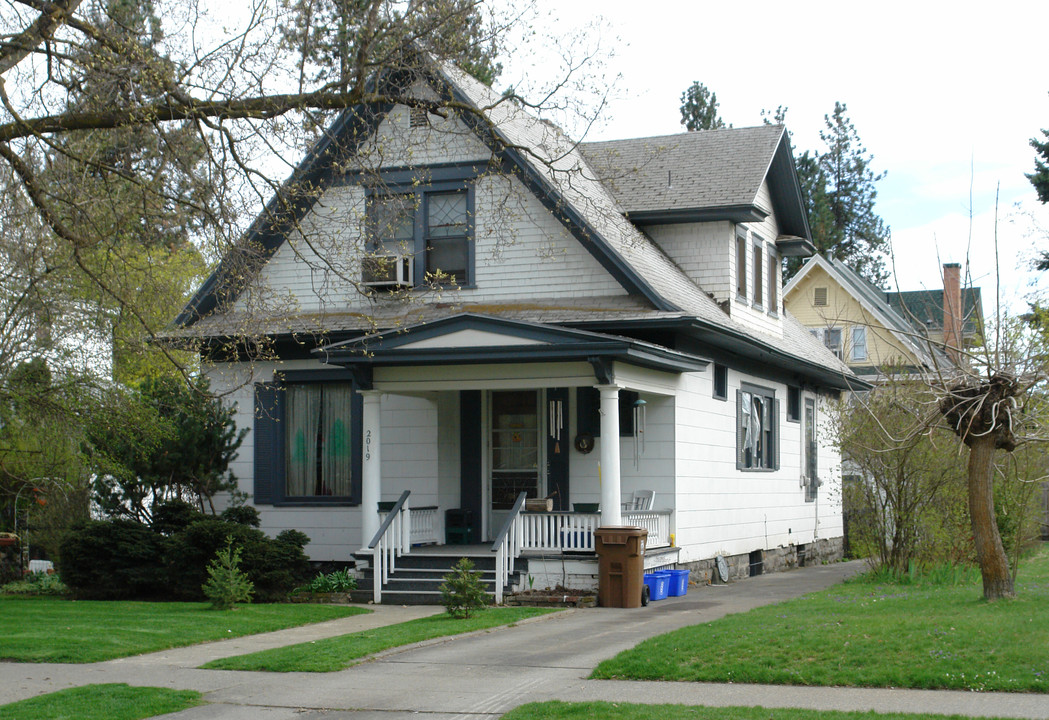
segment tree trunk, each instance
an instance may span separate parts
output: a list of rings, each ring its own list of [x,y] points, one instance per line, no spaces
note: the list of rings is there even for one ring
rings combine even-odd
[[[995,438],[989,434],[973,439],[970,449],[968,468],[968,501],[977,558],[981,570],[985,600],[993,601],[1002,597],[1015,597],[1014,587],[995,516],[993,486],[993,462],[995,450]]]

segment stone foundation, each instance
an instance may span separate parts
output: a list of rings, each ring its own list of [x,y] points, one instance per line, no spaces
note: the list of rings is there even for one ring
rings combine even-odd
[[[818,540],[809,544],[793,545],[765,550],[757,550],[752,553],[724,556],[729,572],[729,583],[755,575],[772,572],[779,572],[809,565],[840,561],[843,557],[843,537]],[[715,558],[678,564],[678,568],[686,568],[691,571],[690,580],[699,584],[715,584],[723,582],[715,568]]]

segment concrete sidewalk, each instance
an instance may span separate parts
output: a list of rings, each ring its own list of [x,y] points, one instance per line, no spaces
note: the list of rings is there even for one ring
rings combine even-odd
[[[66,665],[0,664],[0,703],[85,683],[115,682],[200,690],[210,704],[167,717],[182,720],[285,720],[309,718],[368,720],[397,720],[425,714],[435,719],[492,719],[523,703],[556,699],[706,705],[744,705],[1028,718],[1049,718],[1049,698],[1043,695],[875,689],[824,688],[585,680],[595,665],[647,637],[827,587],[862,568],[859,563],[845,563],[761,576],[727,586],[693,588],[685,598],[671,598],[640,609],[597,609],[557,613],[535,622],[394,650],[338,673],[257,673],[197,670],[199,664],[216,658],[363,629],[359,623],[385,624],[436,612],[437,608],[380,607],[375,615],[359,616],[307,627],[84,666]]]

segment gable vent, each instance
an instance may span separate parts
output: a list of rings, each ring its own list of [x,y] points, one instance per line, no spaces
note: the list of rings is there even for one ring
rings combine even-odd
[[[813,302],[814,306],[827,306],[827,287],[814,287],[814,300]]]
[[[417,107],[412,107],[410,110],[410,115],[409,120],[410,128],[424,127],[428,125],[428,113],[425,108]]]

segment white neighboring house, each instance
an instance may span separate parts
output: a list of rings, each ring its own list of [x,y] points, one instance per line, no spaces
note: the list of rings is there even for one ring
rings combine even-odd
[[[206,370],[216,391],[230,391],[239,426],[251,429],[233,469],[270,534],[292,527],[309,534],[312,560],[348,562],[385,530],[384,542],[406,553],[412,543],[493,543],[508,526],[514,539],[504,554],[528,562],[527,574],[541,574],[541,561],[572,552],[584,566],[592,556],[594,526],[629,524],[649,529],[647,566],[673,564],[709,573],[714,556],[726,556],[734,577],[841,554],[840,457],[816,435],[819,415],[856,377],[781,307],[781,258],[813,252],[787,132],[780,125],[578,145],[454,68],[442,66],[415,87],[476,108],[445,119],[403,106],[345,111],[292,177],[319,190],[279,226],[260,216],[243,245],[259,252],[249,281],[227,259],[177,319],[182,334],[205,339]],[[223,350],[244,332],[267,335],[279,360],[249,360],[249,353]],[[520,494],[551,499],[553,511],[514,512]],[[397,515],[406,525],[386,527],[377,503],[393,504],[410,492]],[[630,505],[636,491],[654,491],[652,507]],[[427,288],[428,271],[455,282]],[[593,568],[579,567],[574,582],[593,581]]]

